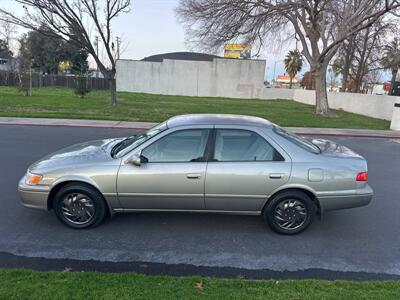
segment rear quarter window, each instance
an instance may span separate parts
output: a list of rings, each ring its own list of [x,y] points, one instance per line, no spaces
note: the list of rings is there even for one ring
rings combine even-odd
[[[273,129],[274,132],[280,136],[302,148],[309,152],[316,154],[320,154],[320,149],[315,145],[306,139],[299,136],[293,133],[287,131],[277,126],[276,125]]]

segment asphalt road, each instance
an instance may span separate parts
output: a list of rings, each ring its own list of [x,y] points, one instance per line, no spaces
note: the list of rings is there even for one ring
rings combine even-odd
[[[117,215],[97,228],[84,231],[71,230],[59,223],[53,214],[24,208],[20,205],[16,186],[18,181],[31,163],[48,153],[68,145],[92,139],[130,135],[133,130],[51,127],[0,126],[0,202],[0,267],[29,267],[41,269],[58,269],[63,268],[124,271],[131,270],[147,273],[198,274],[221,276],[239,276],[259,278],[353,278],[357,279],[380,278],[400,278],[400,142],[380,139],[330,138],[348,146],[368,159],[370,182],[375,191],[373,202],[367,207],[328,213],[302,234],[292,237],[277,235],[265,226],[260,217],[204,214],[148,213]]]

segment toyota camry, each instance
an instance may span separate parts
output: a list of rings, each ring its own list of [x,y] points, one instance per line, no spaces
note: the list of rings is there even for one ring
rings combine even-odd
[[[80,229],[97,226],[107,217],[117,213],[150,211],[220,213],[260,215],[273,230],[282,234],[296,234],[307,228],[315,218],[329,211],[364,206],[371,201],[373,192],[368,183],[367,162],[363,157],[346,147],[331,141],[322,139],[309,140],[296,135],[264,119],[250,116],[200,114],[176,116],[141,134],[126,137],[92,141],[71,146],[46,156],[29,167],[18,186],[23,206],[53,211],[60,221],[71,228]]]

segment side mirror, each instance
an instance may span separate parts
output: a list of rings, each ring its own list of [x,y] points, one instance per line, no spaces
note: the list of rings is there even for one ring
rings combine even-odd
[[[128,163],[136,166],[140,166],[142,162],[141,156],[137,154],[133,155],[126,160],[126,163]]]

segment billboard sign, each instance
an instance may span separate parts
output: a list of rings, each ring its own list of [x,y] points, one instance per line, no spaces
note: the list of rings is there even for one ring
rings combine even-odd
[[[290,76],[288,75],[278,75],[277,78],[276,82],[281,83],[290,83]],[[292,83],[297,83],[299,81],[297,76],[295,76],[292,81]]]
[[[224,47],[224,57],[227,58],[246,59],[250,59],[251,57],[251,46],[248,44],[226,44]]]

